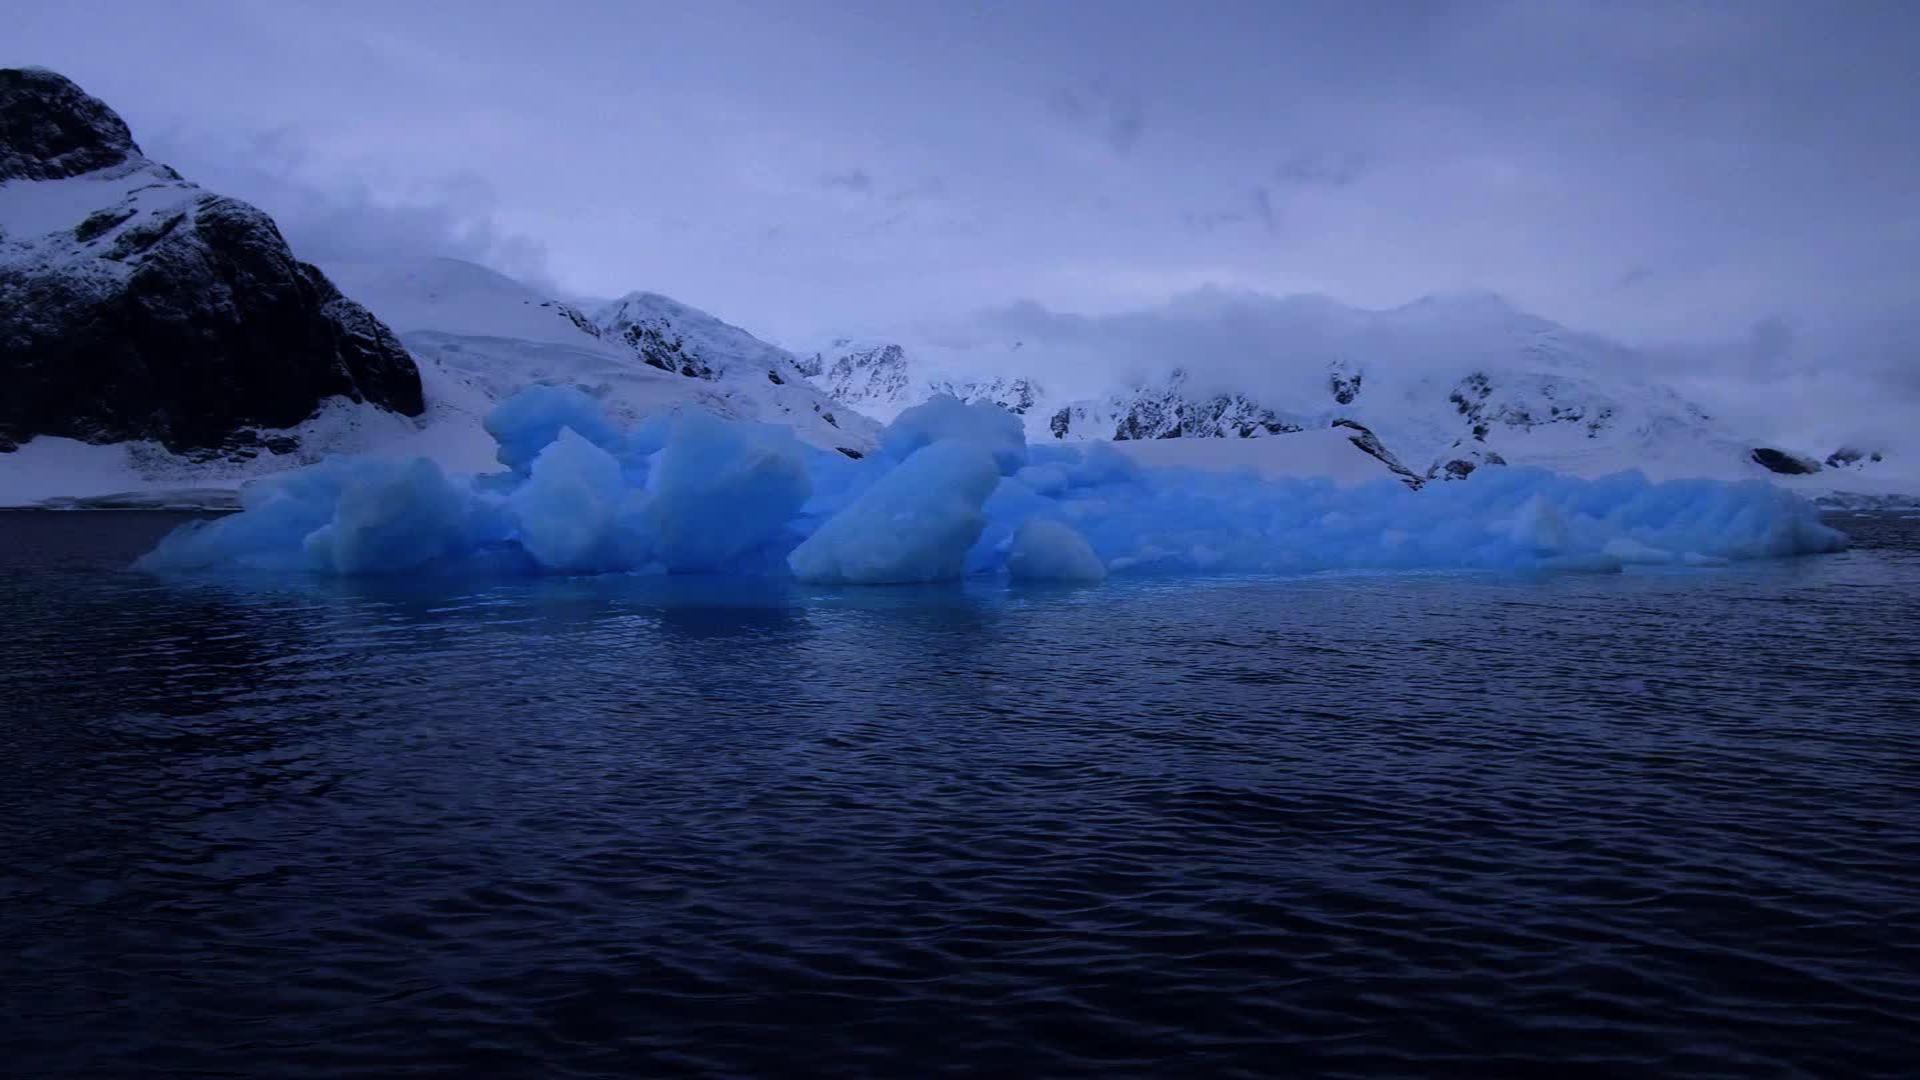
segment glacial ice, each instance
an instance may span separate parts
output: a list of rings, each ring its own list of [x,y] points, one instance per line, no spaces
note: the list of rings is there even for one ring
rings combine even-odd
[[[968,553],[987,524],[984,506],[1001,478],[992,448],[958,438],[946,438],[916,448],[798,546],[786,560],[795,576],[804,581],[837,584],[879,584],[939,581],[961,577]]]
[[[623,438],[594,398],[571,386],[536,385],[528,387],[494,407],[482,423],[497,445],[497,461],[511,470],[524,473],[537,455],[557,438],[561,429],[567,428],[594,445],[610,451],[619,450]]]
[[[1098,582],[1107,576],[1107,568],[1084,538],[1069,526],[1050,518],[1033,517],[1026,520],[1014,534],[1013,544],[1007,558],[1007,568],[1014,581]]]
[[[863,461],[805,446],[784,429],[692,412],[655,416],[624,432],[583,392],[542,385],[504,402],[485,420],[506,471],[475,476],[446,475],[433,462],[336,459],[248,486],[238,514],[177,529],[137,565],[155,571],[226,569],[330,574],[685,572],[785,576],[823,585],[916,582],[999,574],[1026,580],[1098,580],[1107,574],[1290,573],[1326,570],[1465,569],[1616,570],[1627,564],[1705,565],[1841,549],[1846,537],[1821,523],[1811,503],[1764,482],[1651,481],[1634,471],[1589,480],[1523,467],[1481,469],[1465,480],[1412,492],[1392,479],[1343,488],[1329,480],[1262,478],[1246,472],[1143,468],[1105,443],[1026,445],[1016,418],[994,407],[941,398],[902,413]]]
[[[924,447],[945,440],[965,442],[981,447],[991,454],[999,472],[1012,475],[1027,463],[1028,455],[1022,423],[1017,416],[993,404],[985,402],[963,403],[953,396],[942,394],[900,413],[881,435],[880,454],[899,462]]]

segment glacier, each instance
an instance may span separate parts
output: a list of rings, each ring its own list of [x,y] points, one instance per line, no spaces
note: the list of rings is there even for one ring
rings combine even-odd
[[[1112,574],[1291,573],[1337,570],[1614,570],[1637,564],[1703,565],[1842,550],[1847,537],[1822,523],[1810,501],[1762,481],[1672,480],[1657,483],[1634,471],[1589,480],[1521,466],[1478,471],[1463,481],[1414,491],[1388,478],[1354,487],[1313,479],[1142,465],[1102,443],[1027,445],[1018,419],[994,405],[941,396],[899,413],[872,453],[858,458],[803,443],[785,427],[721,418],[696,409],[651,416],[623,430],[592,397],[570,386],[534,386],[501,403],[485,419],[502,471],[451,475],[430,461],[341,457],[255,482],[242,491],[240,513],[180,527],[135,565],[151,572],[234,570],[333,575],[687,573],[788,577],[815,584],[889,584],[1000,574],[1014,581],[1096,582]]]

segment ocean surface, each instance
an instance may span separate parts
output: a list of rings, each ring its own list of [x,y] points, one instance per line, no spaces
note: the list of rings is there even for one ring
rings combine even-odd
[[[177,516],[107,513],[0,513],[0,1073],[48,1076],[1181,1075],[1572,1075],[1913,1076],[1920,1067],[1920,520],[1837,518],[1857,541],[1849,553],[1718,569],[1583,575],[1396,574],[1114,582],[1094,588],[1011,589],[1004,584],[843,590],[624,578],[500,582],[164,580],[124,570]]]

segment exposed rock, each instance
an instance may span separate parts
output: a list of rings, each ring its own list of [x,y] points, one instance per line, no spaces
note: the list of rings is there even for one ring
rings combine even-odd
[[[557,301],[548,300],[540,302],[539,306],[543,308],[552,308],[581,331],[595,338],[604,337],[601,328],[594,324],[590,318],[573,305]]]
[[[1801,475],[1817,473],[1820,469],[1820,464],[1814,460],[1772,448],[1764,447],[1752,448],[1750,455],[1751,460],[1777,474],[1790,475]]]
[[[1059,408],[1049,419],[1049,429],[1055,439],[1064,439],[1072,429],[1074,417],[1074,410],[1072,406]]]
[[[834,343],[834,354],[829,361],[817,353],[813,358],[823,390],[833,399],[854,405],[867,404],[885,405],[905,402],[909,396],[910,377],[905,351],[897,343],[859,346],[843,339]]]
[[[63,76],[41,68],[0,69],[0,181],[61,179],[116,165],[141,155],[125,122],[103,103],[89,95]]]
[[[797,357],[705,312],[659,294],[636,291],[598,310],[591,319],[603,339],[623,343],[647,365],[680,375],[713,381],[724,377],[763,377],[778,387],[805,377]]]
[[[1476,439],[1472,440],[1458,440],[1429,467],[1426,474],[1427,479],[1453,480],[1466,478],[1482,466],[1502,466],[1508,463],[1502,456]]]
[[[1191,391],[1186,372],[1176,369],[1162,384],[1140,387],[1128,394],[1112,396],[1104,402],[1082,402],[1062,408],[1049,417],[1049,428],[1057,439],[1072,436],[1133,440],[1173,438],[1255,437],[1303,430],[1303,424],[1238,393],[1201,394]]]
[[[1035,408],[1044,396],[1041,386],[1030,378],[984,376],[977,378],[934,377],[919,371],[904,346],[893,343],[862,342],[851,338],[837,338],[825,348],[797,359],[797,369],[826,395],[851,406],[889,412],[943,393],[966,403],[991,403],[1020,416]]]
[[[641,321],[627,324],[619,329],[619,336],[646,364],[668,372],[696,378],[712,378],[716,372],[696,353],[688,351],[684,338],[673,331],[670,325],[653,321]]]
[[[1877,463],[1883,460],[1883,456],[1879,451],[1867,452],[1847,445],[1836,450],[1827,457],[1824,463],[1827,468],[1860,467],[1867,463]]]
[[[1337,361],[1330,365],[1329,380],[1329,391],[1336,403],[1343,405],[1350,405],[1360,394],[1364,380],[1364,373],[1343,361]]]
[[[1499,383],[1485,371],[1475,371],[1461,379],[1450,392],[1447,399],[1467,422],[1473,438],[1483,441],[1491,430],[1502,427],[1524,431],[1552,424],[1573,424],[1582,426],[1589,438],[1597,438],[1613,425],[1617,409],[1613,403],[1592,393],[1592,389],[1579,378],[1545,373],[1512,374]]]
[[[1041,393],[1037,384],[1025,378],[988,378],[979,380],[936,380],[930,383],[928,388],[931,394],[948,394],[965,403],[991,403],[1017,415],[1023,415],[1033,408]]]
[[[210,194],[140,156],[124,124],[106,106],[51,72],[0,71],[0,176],[10,177],[0,202],[22,184],[64,184],[102,200],[67,222],[41,222],[39,235],[8,235],[0,246],[0,438],[17,441],[41,434],[101,442],[152,438],[176,450],[220,448],[241,427],[292,427],[336,394],[414,416],[424,409],[419,373],[399,339],[363,308],[342,296],[319,270],[295,259],[270,217],[245,203]]]
[[[1349,429],[1356,433],[1348,437],[1349,441],[1357,448],[1380,461],[1408,487],[1416,490],[1423,486],[1425,480],[1408,468],[1392,453],[1385,446],[1369,428],[1349,419],[1336,419],[1331,426]]]

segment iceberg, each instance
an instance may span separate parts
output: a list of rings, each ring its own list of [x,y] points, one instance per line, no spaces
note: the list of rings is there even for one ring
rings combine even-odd
[[[1064,523],[1042,517],[1033,517],[1023,523],[1015,534],[1007,560],[1009,575],[1017,581],[1098,582],[1107,576],[1108,568],[1080,534]]]
[[[783,577],[831,585],[923,582],[986,574],[1031,581],[1097,581],[1111,574],[1292,573],[1332,570],[1444,569],[1609,571],[1632,565],[1687,567],[1841,550],[1847,538],[1821,522],[1812,503],[1763,481],[1650,481],[1636,471],[1585,479],[1529,468],[1483,469],[1460,481],[1413,491],[1390,479],[1345,488],[1323,479],[1263,478],[1252,473],[1143,467],[1104,443],[1026,445],[1017,418],[997,408],[943,397],[904,412],[882,436],[879,451],[859,461],[803,445],[785,429],[690,411],[652,416],[625,432],[578,390],[540,385],[503,402],[485,420],[504,472],[449,476],[427,460],[333,459],[247,487],[238,514],[177,529],[136,565],[153,572],[236,570],[352,575],[436,573],[697,573]]]
[[[844,509],[829,519],[788,557],[788,565],[799,580],[827,584],[890,584],[948,580],[961,577],[968,553],[987,524],[984,505],[1001,478],[992,448],[956,439],[944,439],[917,448]]]

